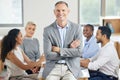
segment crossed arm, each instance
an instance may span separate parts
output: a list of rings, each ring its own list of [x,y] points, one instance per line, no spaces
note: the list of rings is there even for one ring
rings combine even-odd
[[[76,47],[80,46],[80,40],[75,40],[70,44],[70,48],[78,48]],[[60,47],[54,46],[52,46],[52,51],[57,53],[60,54]]]
[[[62,48],[61,49],[60,44],[61,44],[59,39],[60,39],[58,34],[55,33],[57,32],[52,32],[52,29],[49,33],[48,31],[52,28],[46,28],[45,27],[43,36],[44,46],[44,52],[47,60],[56,60],[54,61],[60,60],[64,57],[68,58],[69,57],[79,57],[81,56],[82,42],[81,28],[79,27],[75,27],[75,30],[77,31],[73,31],[73,35],[71,34],[72,32],[68,34],[66,40],[64,41],[69,41],[64,44],[66,46]],[[69,39],[68,37],[69,35]]]

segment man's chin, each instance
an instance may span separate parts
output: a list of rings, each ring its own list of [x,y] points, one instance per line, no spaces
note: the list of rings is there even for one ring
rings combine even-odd
[[[100,41],[97,41],[97,43],[100,43]]]
[[[67,19],[63,18],[58,18],[57,20],[61,21],[65,21]]]

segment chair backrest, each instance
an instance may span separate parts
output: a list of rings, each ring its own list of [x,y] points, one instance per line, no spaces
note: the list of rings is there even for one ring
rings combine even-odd
[[[119,59],[120,59],[120,43],[116,41],[117,42],[114,42],[115,47],[117,51]]]
[[[120,60],[120,43],[119,41],[118,48],[118,54]]]

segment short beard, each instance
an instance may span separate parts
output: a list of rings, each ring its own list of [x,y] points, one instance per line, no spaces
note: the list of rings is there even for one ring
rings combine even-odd
[[[98,42],[97,40],[97,43],[101,43],[100,39]]]

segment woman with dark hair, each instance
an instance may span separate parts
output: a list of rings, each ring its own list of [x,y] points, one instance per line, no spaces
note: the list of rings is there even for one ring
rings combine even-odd
[[[19,29],[13,29],[11,30],[10,30],[6,36],[2,39],[1,50],[1,56],[2,62],[4,62],[7,67],[7,72],[8,72],[10,77],[9,80],[38,80],[37,77],[37,75],[33,74],[35,75],[30,74],[32,75],[27,75],[25,71],[25,70],[30,69],[32,69],[36,67],[40,66],[41,62],[42,61],[34,62],[32,61],[27,57],[19,46],[20,45],[22,44],[22,34]]]

